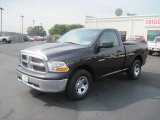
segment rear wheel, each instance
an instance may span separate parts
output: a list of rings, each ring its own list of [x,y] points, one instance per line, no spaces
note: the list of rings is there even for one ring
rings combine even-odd
[[[90,89],[91,85],[92,78],[89,72],[83,69],[78,69],[73,75],[69,81],[69,82],[67,86],[67,93],[69,97],[73,100],[79,100],[85,97],[86,97],[86,96],[88,93]]]
[[[12,41],[8,41],[9,45],[11,42]]]
[[[132,65],[131,69],[127,72],[127,74],[129,78],[129,79],[134,80],[136,80],[139,76],[141,72],[141,62],[139,60],[135,60]]]

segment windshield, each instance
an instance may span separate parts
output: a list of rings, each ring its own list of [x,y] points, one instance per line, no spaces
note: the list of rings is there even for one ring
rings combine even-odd
[[[73,30],[69,32],[62,36],[57,42],[64,43],[70,43],[84,45],[90,45],[94,40],[95,42],[95,40],[98,36],[101,31],[99,30]]]
[[[160,42],[160,38],[156,38],[155,41],[156,42]]]

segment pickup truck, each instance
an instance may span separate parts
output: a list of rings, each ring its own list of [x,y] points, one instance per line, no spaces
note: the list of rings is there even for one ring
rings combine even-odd
[[[0,42],[5,43],[3,44],[9,43],[13,42],[12,41],[11,37],[9,36],[0,36]]]
[[[156,36],[158,37],[155,37],[154,41],[148,41],[148,51],[149,55],[151,55],[155,52],[156,52],[160,53],[160,36]]]
[[[122,43],[121,37],[116,29],[84,29],[76,29],[69,32],[64,35],[54,43],[50,43],[21,50],[20,55],[20,60],[19,64],[17,68],[17,74],[18,80],[25,84],[33,89],[44,92],[60,92],[65,91],[70,98],[74,100],[78,100],[84,98],[88,93],[91,87],[91,85],[94,81],[109,75],[122,72],[127,72],[128,77],[132,80],[136,79],[140,76],[141,68],[145,63],[148,53],[148,49],[146,44],[133,44],[125,42],[126,43]]]

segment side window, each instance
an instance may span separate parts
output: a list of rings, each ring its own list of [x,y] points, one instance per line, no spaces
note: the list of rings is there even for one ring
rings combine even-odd
[[[104,43],[111,41],[113,41],[114,46],[119,46],[119,41],[115,32],[113,31],[105,31],[102,35],[100,39],[100,44],[102,45]]]

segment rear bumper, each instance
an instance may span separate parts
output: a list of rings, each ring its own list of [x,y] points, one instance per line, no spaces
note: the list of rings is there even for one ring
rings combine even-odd
[[[46,80],[30,76],[20,72],[20,71],[17,70],[17,76],[19,81],[20,81],[27,86],[36,90],[44,92],[56,92],[54,93],[58,92],[61,92],[65,90],[68,79],[52,80]],[[22,75],[28,76],[27,77],[27,81],[22,79]]]

